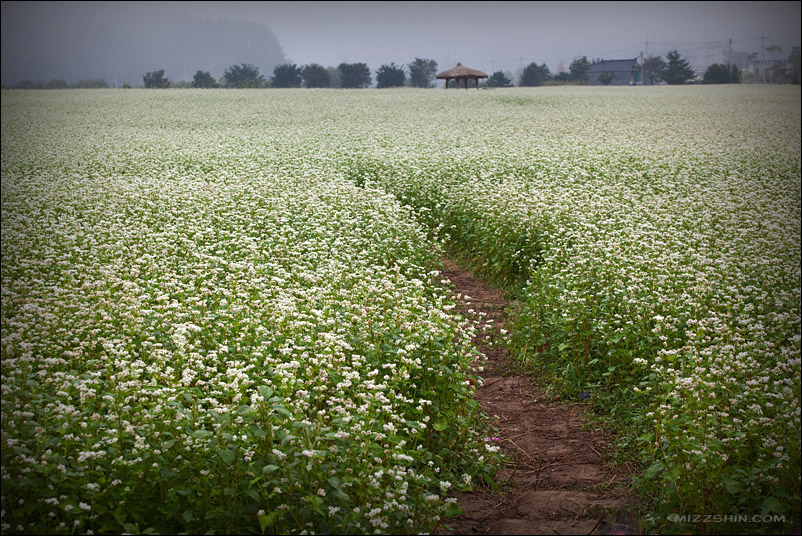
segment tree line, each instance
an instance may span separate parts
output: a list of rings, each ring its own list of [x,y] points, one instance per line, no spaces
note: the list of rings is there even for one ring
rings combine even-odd
[[[266,87],[279,88],[366,88],[372,84],[371,72],[366,63],[342,63],[335,68],[314,63],[302,66],[287,63],[276,66],[270,79],[266,80],[257,67],[251,64],[233,65],[225,71],[219,82],[208,72],[197,70],[190,87],[201,88],[262,88]],[[434,59],[416,58],[404,67],[393,63],[382,65],[376,72],[376,88],[385,88],[409,86],[423,88],[433,87],[438,65]],[[540,86],[548,82],[584,84],[589,80],[588,72],[592,64],[584,56],[573,61],[567,71],[552,75],[546,64],[531,63],[523,69],[518,79],[518,85],[524,87]],[[694,77],[694,72],[676,50],[667,55],[667,63],[659,57],[650,58],[643,64],[648,66],[650,80],[660,79],[669,84],[682,84]],[[161,88],[170,87],[170,82],[164,75],[164,70],[147,73],[143,79],[146,88]],[[488,77],[486,87],[510,87],[514,84],[503,71],[497,71]]]
[[[174,83],[165,74],[164,68],[143,74],[144,88],[190,87],[200,88],[368,88],[373,82],[370,70],[366,63],[342,63],[335,67],[325,67],[316,63],[300,66],[288,63],[276,66],[268,80],[259,72],[259,68],[247,62],[230,66],[219,80],[206,71],[197,70],[191,82]],[[375,72],[377,88],[408,87],[433,88],[438,65],[434,59],[416,58],[407,65],[384,64]],[[642,60],[643,83],[651,85],[662,83],[672,85],[683,84],[695,78],[695,72],[677,50],[672,50],[665,56],[649,56]],[[572,61],[568,70],[552,74],[546,64],[529,63],[518,75],[517,86],[532,87],[548,84],[587,84],[592,63],[584,56]],[[21,89],[109,88],[105,79],[87,79],[71,84],[62,79],[54,79],[46,84],[36,81],[24,80],[12,87]],[[714,63],[707,68],[701,83],[712,84],[741,83],[742,73],[736,65]],[[799,83],[799,47],[795,47],[790,59],[796,73],[779,73],[780,67],[774,65],[773,81]],[[488,87],[510,87],[514,85],[511,75],[500,70],[490,75],[484,85]],[[609,84],[613,79],[612,73],[602,73],[599,77],[600,83]],[[127,81],[122,87],[132,87]]]
[[[75,89],[98,88],[109,88],[108,82],[101,77],[96,79],[86,79],[70,84],[65,79],[52,79],[46,83],[41,81],[23,80],[13,86],[14,89]]]
[[[209,72],[197,70],[189,86],[195,88],[332,88],[367,88],[374,82],[369,67],[364,63],[342,63],[335,67],[325,67],[316,63],[300,66],[288,63],[275,66],[272,77],[266,80],[257,67],[246,62],[227,68],[220,79],[216,80]],[[404,66],[399,66],[394,63],[383,65],[376,71],[376,83],[378,88],[402,87],[406,86],[427,88],[433,87],[437,66],[437,61],[417,57],[414,61]],[[143,77],[144,87],[149,88],[167,88],[173,85],[162,69],[146,73]]]
[[[672,50],[666,56],[666,61],[660,56],[650,56],[643,60],[644,83],[652,85],[662,82],[671,85],[683,84],[695,78],[695,74],[688,61],[681,56],[677,50]],[[531,87],[540,86],[548,83],[565,84],[586,84],[589,80],[589,71],[592,65],[598,60],[591,62],[584,56],[573,61],[570,65],[568,70],[553,75],[545,64],[539,65],[531,63],[523,69],[518,81],[518,86]],[[487,87],[510,87],[514,84],[503,72],[497,71],[487,79]],[[738,67],[732,66],[728,79],[709,83],[721,83],[740,82]],[[599,81],[603,84],[610,84],[615,76],[611,73],[602,73],[599,77]],[[720,68],[716,65],[710,67],[715,70]]]

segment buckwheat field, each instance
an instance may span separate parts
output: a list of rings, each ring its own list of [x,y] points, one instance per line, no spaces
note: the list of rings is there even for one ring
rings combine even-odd
[[[486,440],[489,424],[471,395],[481,382],[481,356],[471,343],[477,321],[461,317],[437,267],[445,254],[515,294],[514,321],[505,343],[522,364],[566,400],[589,394],[589,404],[617,435],[618,456],[639,469],[633,480],[652,531],[731,530],[733,524],[694,526],[689,514],[769,516],[785,528],[800,524],[800,227],[800,86],[745,86],[509,88],[491,91],[381,90],[122,90],[2,91],[2,533],[415,533],[432,531],[458,510],[451,492],[492,483],[498,455]]]

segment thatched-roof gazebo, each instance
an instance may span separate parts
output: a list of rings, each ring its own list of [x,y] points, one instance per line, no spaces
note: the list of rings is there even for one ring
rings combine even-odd
[[[445,88],[447,89],[451,79],[456,79],[456,88],[460,88],[460,80],[462,80],[466,89],[468,88],[468,80],[471,79],[475,80],[477,90],[479,87],[479,78],[488,78],[488,75],[484,72],[468,68],[459,63],[458,63],[456,67],[442,72],[436,75],[436,79],[446,79]]]

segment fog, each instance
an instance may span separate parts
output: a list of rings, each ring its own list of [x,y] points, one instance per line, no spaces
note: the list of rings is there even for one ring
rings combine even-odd
[[[218,79],[231,64],[252,63],[266,79],[279,63],[337,65],[342,62],[366,62],[373,73],[383,64],[405,65],[418,57],[436,60],[443,70],[458,63],[490,73],[499,70],[515,73],[530,62],[545,63],[554,72],[569,66],[572,60],[583,55],[590,59],[634,58],[643,55],[662,55],[675,48],[698,69],[728,58],[729,51],[764,54],[767,47],[779,45],[785,56],[800,43],[800,2],[328,2],[2,2],[2,83],[10,86],[23,79],[45,81],[56,78],[72,82],[88,78],[105,78],[109,83],[141,85],[143,73],[160,69],[173,81],[191,80],[197,70],[208,71]]]

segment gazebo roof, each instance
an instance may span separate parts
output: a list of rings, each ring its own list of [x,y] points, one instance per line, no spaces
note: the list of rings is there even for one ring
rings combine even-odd
[[[488,78],[487,74],[478,70],[468,68],[459,63],[458,63],[456,67],[442,72],[436,75],[436,79],[442,79],[463,77],[468,78]]]

